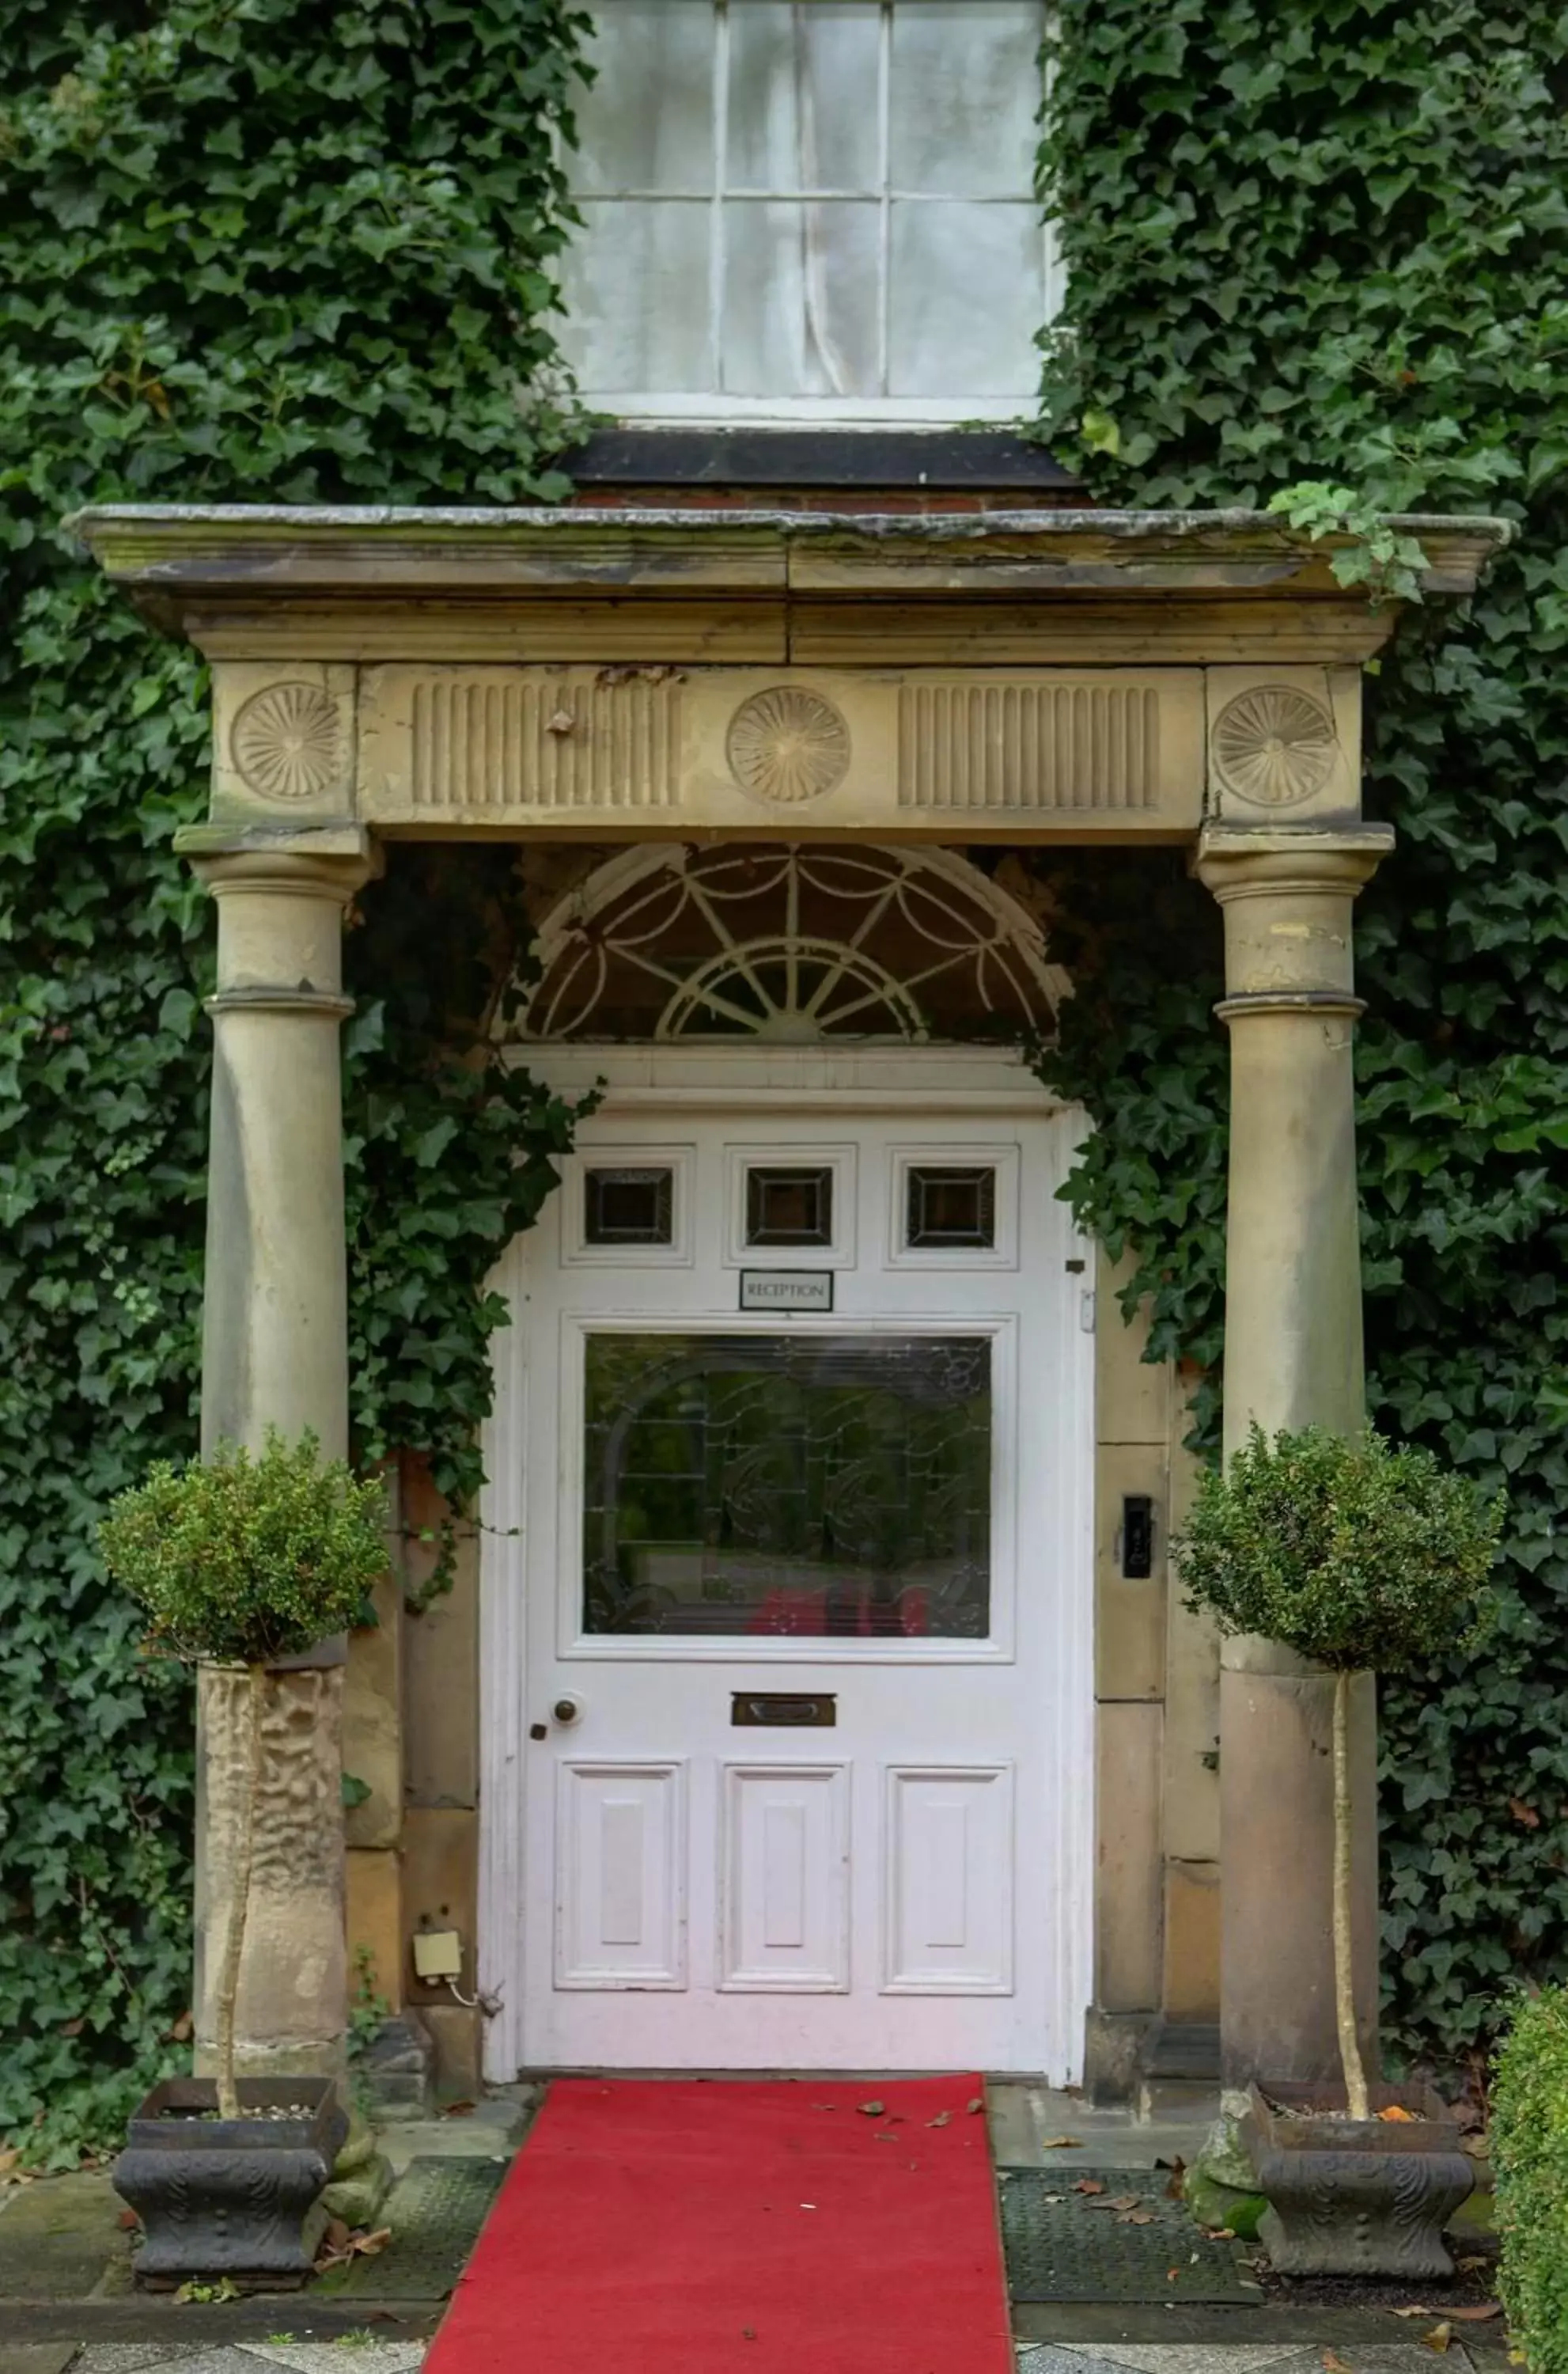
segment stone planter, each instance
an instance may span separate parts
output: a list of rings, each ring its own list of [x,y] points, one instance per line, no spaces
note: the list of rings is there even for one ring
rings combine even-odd
[[[113,2168],[113,2186],[140,2217],[146,2237],[134,2262],[137,2287],[167,2291],[189,2281],[230,2280],[244,2289],[298,2288],[308,2279],[326,2215],[320,2198],[348,2130],[348,2119],[328,2078],[241,2078],[237,2083],[244,2116],[229,2121],[215,2118],[216,2085],[205,2079],[166,2079],[149,2093],[129,2122],[127,2145]],[[276,2115],[295,2105],[306,2106],[302,2115]]]
[[[1242,2133],[1259,2189],[1270,2204],[1258,2229],[1274,2267],[1283,2274],[1444,2278],[1454,2274],[1454,2264],[1442,2239],[1444,2226],[1472,2191],[1476,2172],[1440,2099],[1422,2089],[1372,2086],[1374,2110],[1398,2105],[1418,2112],[1410,2121],[1354,2121],[1342,2112],[1343,2089],[1271,2086],[1268,2101],[1255,2085]],[[1331,2113],[1304,2118],[1302,2110]]]

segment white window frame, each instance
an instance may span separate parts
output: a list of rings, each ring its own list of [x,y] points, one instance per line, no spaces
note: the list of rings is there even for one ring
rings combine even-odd
[[[710,0],[714,17],[713,78],[714,166],[711,194],[684,201],[708,210],[708,346],[713,391],[674,394],[581,386],[581,399],[589,408],[630,423],[713,427],[938,428],[977,422],[1004,423],[1030,417],[1028,396],[813,395],[745,395],[722,392],[722,322],[727,211],[738,203],[801,203],[801,191],[763,186],[727,190],[731,0]],[[807,204],[848,199],[879,206],[879,375],[885,384],[889,366],[892,215],[894,204],[950,203],[954,194],[895,188],[890,179],[893,25],[898,0],[879,0],[878,117],[878,192],[813,189]],[[1040,224],[1043,330],[1060,314],[1065,277],[1054,218],[1047,214]],[[673,202],[670,191],[628,184],[573,193],[573,201],[587,209],[630,202]],[[1017,205],[1019,195],[965,195],[965,204]],[[617,0],[585,0],[591,14],[614,10]],[[1048,0],[1041,11],[1042,41],[1049,19]],[[572,159],[567,151],[562,163],[570,180]]]

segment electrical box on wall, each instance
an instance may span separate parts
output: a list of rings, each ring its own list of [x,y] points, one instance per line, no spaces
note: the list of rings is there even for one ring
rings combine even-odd
[[[411,1941],[415,1976],[424,1984],[439,1984],[460,1977],[462,1967],[462,1942],[458,1931],[449,1930],[415,1932]]]

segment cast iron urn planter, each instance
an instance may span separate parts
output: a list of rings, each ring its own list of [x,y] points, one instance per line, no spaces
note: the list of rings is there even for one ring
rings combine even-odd
[[[324,2218],[319,2200],[348,2131],[348,2120],[330,2078],[239,2078],[237,2088],[244,2115],[234,2121],[216,2117],[216,2085],[208,2079],[170,2079],[151,2090],[129,2122],[127,2145],[113,2168],[113,2186],[141,2219],[145,2239],[135,2259],[135,2280],[140,2288],[166,2291],[190,2281],[228,2280],[247,2289],[298,2288],[309,2278]]]
[[[1396,2106],[1414,2112],[1409,2119],[1356,2121],[1343,2112],[1344,2090],[1281,2085],[1262,2092],[1254,2085],[1242,2133],[1259,2189],[1270,2204],[1258,2229],[1274,2268],[1282,2274],[1447,2278],[1455,2264],[1443,2240],[1444,2227],[1474,2188],[1475,2169],[1441,2100],[1427,2090],[1375,2086],[1370,2090],[1374,2110]]]

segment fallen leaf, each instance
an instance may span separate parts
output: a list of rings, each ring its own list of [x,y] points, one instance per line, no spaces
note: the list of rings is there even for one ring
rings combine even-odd
[[[1044,2205],[1059,2205],[1068,2197],[1063,2194],[1043,2195]]]
[[[443,2118],[458,2118],[473,2115],[475,2109],[475,2103],[470,2099],[462,2099],[445,2106],[440,2114]]]
[[[1496,2301],[1467,2306],[1444,2306],[1440,2308],[1426,2304],[1400,2307],[1390,2311],[1397,2316],[1405,2319],[1435,2318],[1455,2321],[1480,2323],[1490,2321],[1503,2314],[1501,2304]]]
[[[1449,2348],[1452,2337],[1451,2324],[1445,2321],[1437,2324],[1428,2333],[1420,2337],[1422,2345],[1436,2354],[1445,2354]]]
[[[1082,2147],[1080,2139],[1070,2135],[1063,2134],[1044,2140],[1039,2147],[1043,2150],[1073,2149]]]
[[[885,2105],[879,2099],[866,2102],[857,2106],[861,2115],[879,2117],[884,2115]]]
[[[966,2110],[969,2115],[983,2114],[985,2108],[985,2103],[983,2096],[971,2098],[966,2105]]]
[[[86,2025],[85,2017],[78,2016],[58,2026],[57,2033],[63,2037],[73,2038],[81,2034]]]
[[[20,2157],[19,2151],[14,2147],[0,2150],[0,2179],[6,2178],[18,2164]]]
[[[1073,2192],[1086,2195],[1096,2195],[1105,2192],[1105,2184],[1100,2180],[1089,2178],[1085,2178],[1077,2181],[1072,2188]]]
[[[1354,2370],[1331,2349],[1327,2349],[1322,2352],[1321,2363],[1327,2374],[1354,2374]]]
[[[1155,2213],[1150,2210],[1141,2208],[1120,2214],[1117,2219],[1118,2224],[1138,2227],[1141,2227],[1155,2222]]]
[[[1387,2107],[1376,2113],[1377,2119],[1384,2122],[1416,2122],[1417,2114],[1401,2106],[1395,2104]]]
[[[1469,2273],[1484,2268],[1489,2262],[1482,2255],[1472,2255],[1461,2256],[1457,2262],[1459,2272]]]
[[[1509,1812],[1521,1826],[1533,1829],[1540,1826],[1541,1816],[1536,1809],[1515,1796],[1508,1800]]]
[[[938,2129],[944,2128],[951,2122],[953,2113],[947,2110],[937,2114],[930,2121],[926,2122],[929,2128]]]
[[[193,2029],[193,2018],[191,2011],[187,2010],[181,2013],[166,2034],[166,2041],[183,2042],[190,2039]]]
[[[121,2211],[117,2219],[118,2229],[130,2233],[139,2228],[140,2221],[138,2214],[134,2209],[126,2208]]]
[[[1157,2162],[1157,2166],[1170,2168],[1169,2180],[1164,2189],[1164,2198],[1175,2201],[1180,2201],[1184,2195],[1185,2161],[1179,2156],[1170,2162]]]
[[[1179,2279],[1180,2269],[1172,2265],[1166,2272],[1166,2283],[1173,2283]]]

